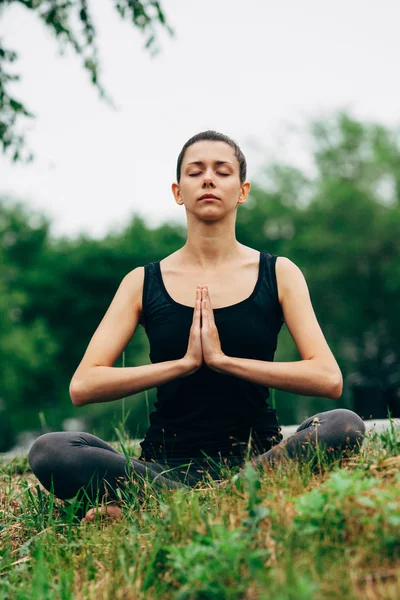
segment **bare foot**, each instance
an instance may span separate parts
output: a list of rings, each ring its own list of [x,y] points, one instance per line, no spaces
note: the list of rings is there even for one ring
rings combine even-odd
[[[94,521],[97,517],[105,517],[111,520],[122,520],[123,516],[121,508],[117,505],[113,504],[108,504],[110,505],[101,506],[97,508],[93,508],[88,511],[85,516],[80,522],[90,522]]]

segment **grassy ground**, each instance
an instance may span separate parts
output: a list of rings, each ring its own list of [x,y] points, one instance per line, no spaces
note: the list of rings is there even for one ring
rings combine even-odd
[[[249,463],[242,472],[229,472],[222,485],[204,483],[191,490],[157,491],[145,483],[145,497],[139,501],[133,488],[127,491],[123,520],[110,522],[102,518],[93,523],[80,524],[76,503],[65,504],[42,490],[28,468],[26,458],[0,465],[0,599],[49,599],[138,600],[144,599],[183,600],[268,600],[273,599],[301,600],[339,598],[400,599],[400,432],[393,427],[390,431],[369,436],[360,454],[344,459],[327,469],[322,455],[316,471],[306,464],[294,464],[271,471],[256,472]],[[127,450],[137,455],[138,447]]]

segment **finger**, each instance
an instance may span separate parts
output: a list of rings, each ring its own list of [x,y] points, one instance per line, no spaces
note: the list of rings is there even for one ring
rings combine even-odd
[[[204,289],[203,287],[200,287],[200,296],[201,308],[203,311],[204,302],[205,298],[205,294]]]
[[[209,320],[211,324],[215,325],[215,322],[213,310],[211,305],[211,301],[208,289],[206,286],[205,291],[206,289],[205,294],[206,305],[209,315]]]
[[[202,296],[202,300],[206,300],[207,306],[208,304],[208,291],[207,287],[202,287],[201,290]]]
[[[201,302],[202,310],[202,316],[208,317],[208,306],[207,302],[205,298],[203,298]]]
[[[195,316],[196,314],[195,322],[198,327],[200,327],[201,317],[201,302],[200,298],[198,298],[196,299],[196,303]]]
[[[209,291],[207,286],[203,286],[202,290],[203,294],[203,297],[208,301],[206,302],[210,302],[210,296]]]
[[[202,320],[202,316],[203,318],[202,311],[202,297],[201,286],[199,286],[198,291],[197,304],[198,308],[199,324]]]
[[[210,321],[212,317],[211,312],[211,306],[209,300],[208,293],[208,289],[205,285],[202,289],[202,308],[203,310],[207,310],[209,320],[210,318]]]
[[[208,328],[210,324],[210,315],[208,310],[207,303],[205,298],[203,298],[201,302],[202,306],[201,312],[202,316],[202,326],[203,328],[207,327]]]
[[[201,311],[200,308],[200,297],[201,292],[199,286],[197,286],[196,291],[196,297],[194,310],[193,315],[192,324],[193,324],[199,320]]]

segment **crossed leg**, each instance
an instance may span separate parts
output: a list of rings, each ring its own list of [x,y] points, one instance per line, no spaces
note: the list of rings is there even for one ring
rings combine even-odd
[[[28,458],[32,471],[47,490],[52,491],[59,499],[70,499],[83,491],[89,503],[94,504],[105,496],[110,500],[119,501],[117,489],[126,489],[127,481],[138,481],[137,492],[141,496],[141,485],[144,481],[148,481],[159,489],[176,489],[187,486],[177,480],[162,474],[167,468],[160,464],[131,458],[127,461],[126,457],[99,438],[88,433],[55,432],[42,435],[34,443],[29,453]]]
[[[57,432],[44,434],[37,439],[30,450],[28,458],[33,472],[45,488],[52,491],[59,499],[68,499],[74,497],[83,489],[90,503],[95,504],[98,499],[106,496],[111,500],[118,501],[117,488],[126,488],[126,483],[136,478],[148,481],[157,488],[175,489],[191,487],[166,472],[166,467],[160,464],[132,458],[127,461],[126,457],[99,438],[88,433]],[[347,409],[336,409],[319,413],[305,420],[297,429],[296,433],[252,460],[253,465],[268,465],[273,467],[283,461],[310,458],[315,452],[316,447],[324,448],[334,456],[341,452],[356,451],[361,446],[365,432],[365,424],[357,414]],[[141,494],[139,481],[136,493]]]
[[[294,434],[285,439],[265,453],[258,456],[251,462],[256,465],[268,465],[272,467],[286,461],[299,459],[308,460],[314,456],[317,448],[324,450],[333,458],[341,454],[351,452],[357,452],[362,444],[366,428],[361,418],[353,411],[346,409],[334,409],[329,411],[318,413],[307,419],[299,426]]]

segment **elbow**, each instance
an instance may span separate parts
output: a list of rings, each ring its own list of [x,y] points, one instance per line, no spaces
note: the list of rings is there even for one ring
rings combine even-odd
[[[328,397],[331,399],[337,400],[341,397],[343,390],[343,380],[342,375],[340,371],[337,371],[331,378],[331,380],[329,388],[329,393]]]
[[[71,400],[75,407],[80,407],[86,405],[86,397],[84,393],[83,387],[81,383],[73,379],[72,380],[69,387],[69,392]]]

